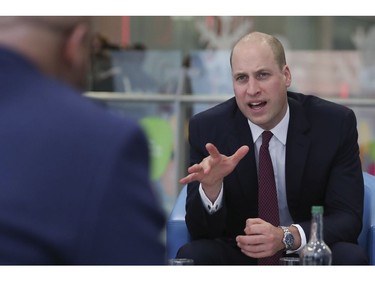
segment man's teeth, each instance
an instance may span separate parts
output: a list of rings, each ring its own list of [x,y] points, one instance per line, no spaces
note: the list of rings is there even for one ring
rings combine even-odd
[[[253,103],[249,103],[249,106],[253,109],[259,109],[264,107],[266,103],[267,102],[251,102]]]

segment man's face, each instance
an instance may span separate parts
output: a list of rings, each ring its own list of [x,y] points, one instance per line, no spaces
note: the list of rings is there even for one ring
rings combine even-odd
[[[233,85],[236,101],[241,111],[250,121],[266,130],[270,130],[274,127],[281,121],[285,114],[287,109],[287,89],[290,85],[291,81],[291,75],[288,66],[284,66],[281,71],[269,46],[264,43],[250,42],[245,41],[237,44],[233,51],[232,58],[232,77]]]

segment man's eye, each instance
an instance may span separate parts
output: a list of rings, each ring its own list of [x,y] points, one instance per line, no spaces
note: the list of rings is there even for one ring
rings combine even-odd
[[[240,75],[236,77],[236,81],[239,81],[240,82],[245,80],[246,78],[246,76],[244,75]]]
[[[258,79],[261,80],[265,79],[270,75],[267,73],[262,72],[264,73],[259,73],[257,76]]]

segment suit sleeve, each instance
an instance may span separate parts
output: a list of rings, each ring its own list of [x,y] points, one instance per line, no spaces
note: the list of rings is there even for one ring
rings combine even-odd
[[[226,217],[225,202],[220,210],[212,214],[210,214],[205,210],[199,192],[199,182],[193,182],[188,185],[186,205],[186,223],[190,234],[193,239],[206,238],[214,238],[222,236],[225,226],[224,222]],[[189,128],[190,158],[190,165],[200,163],[208,154],[205,147],[207,141],[200,132],[200,125],[204,120],[193,118],[190,123]]]
[[[363,205],[364,187],[361,164],[359,155],[358,136],[356,118],[352,110],[348,110],[344,116],[341,123],[339,139],[339,147],[335,156],[332,161],[331,169],[328,173],[328,179],[325,197],[324,224],[324,238],[326,243],[331,244],[340,241],[346,241],[356,243],[357,239],[362,227],[362,219]],[[306,235],[310,235],[310,223],[306,222],[304,226]]]

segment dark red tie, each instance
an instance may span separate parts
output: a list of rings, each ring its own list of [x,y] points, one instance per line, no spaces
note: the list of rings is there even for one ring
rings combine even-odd
[[[258,214],[260,218],[274,225],[275,226],[279,226],[279,214],[276,188],[275,179],[271,158],[269,152],[269,142],[273,135],[271,131],[264,131],[262,134],[262,144],[260,148],[259,154],[258,189]],[[279,252],[272,257],[262,258],[258,259],[258,265],[279,265],[279,259],[281,256],[281,252]]]

